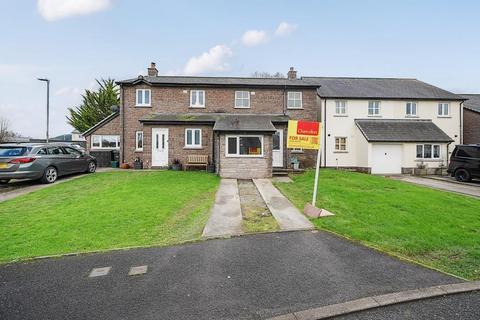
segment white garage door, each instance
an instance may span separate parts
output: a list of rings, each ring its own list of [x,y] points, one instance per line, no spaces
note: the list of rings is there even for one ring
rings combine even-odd
[[[402,145],[384,144],[373,144],[372,155],[372,174],[401,174],[402,156]]]

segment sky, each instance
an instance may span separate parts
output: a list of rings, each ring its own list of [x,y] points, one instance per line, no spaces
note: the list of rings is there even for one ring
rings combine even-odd
[[[8,120],[12,130],[24,136],[44,137],[46,125],[46,94],[45,83],[37,81],[38,76],[51,79],[50,112],[50,137],[71,132],[72,128],[66,122],[67,108],[79,105],[84,89],[95,89],[95,79],[108,78],[119,80],[132,78],[145,73],[150,62],[156,62],[160,75],[248,76],[257,71],[286,73],[291,66],[296,67],[299,76],[409,77],[419,79],[457,93],[480,93],[480,35],[480,1],[358,0],[276,1],[220,1],[98,0],[0,0],[0,113],[0,117]]]

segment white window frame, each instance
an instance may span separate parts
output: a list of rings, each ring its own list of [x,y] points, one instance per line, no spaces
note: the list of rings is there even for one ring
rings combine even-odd
[[[415,149],[415,153],[416,159],[421,160],[440,160],[442,155],[441,145],[439,144],[430,143],[426,143],[424,144],[416,144]],[[425,157],[425,145],[430,145],[431,147],[431,157]],[[418,145],[422,147],[422,157],[418,157],[417,152]],[[439,152],[439,153],[438,157],[434,157],[434,150],[435,146],[438,146]]]
[[[368,104],[367,115],[370,117],[380,117],[381,115],[381,102],[376,100],[370,100],[369,102],[368,100]],[[375,110],[375,108],[370,109],[370,104],[376,104],[374,103],[378,104],[378,109],[377,107],[378,113],[370,113],[370,110]]]
[[[120,136],[118,135],[92,135],[91,138],[91,149],[94,150],[115,150],[120,149]],[[103,141],[102,137],[108,137],[116,137],[116,147],[103,147],[102,145],[102,141]],[[94,146],[95,137],[100,137],[100,146]]]
[[[348,148],[347,137],[343,136],[336,136],[334,139],[334,151],[337,152],[348,152]],[[345,141],[344,143],[345,149],[337,149],[337,139],[344,139]],[[339,140],[339,148],[341,144]]]
[[[143,131],[136,131],[135,134],[135,150],[138,151],[143,151],[144,140],[144,136]],[[138,146],[140,140],[139,138],[139,134],[141,135],[142,139],[141,138],[142,143],[142,147],[141,148],[139,147]]]
[[[198,128],[186,128],[185,131],[185,148],[194,149],[198,149],[202,148],[202,129]],[[187,143],[187,133],[188,131],[192,131],[192,143],[190,144]],[[195,144],[195,131],[199,131],[199,144]]]
[[[226,135],[225,140],[225,157],[233,157],[258,158],[262,158],[264,155],[264,136],[262,135]],[[238,152],[240,152],[240,137],[256,137],[260,138],[261,146],[261,154],[257,155],[242,155]],[[237,153],[235,154],[229,154],[228,151],[228,139],[230,138],[236,138],[236,149]]]
[[[193,89],[194,90],[190,90],[190,107],[193,108],[205,108],[206,101],[206,97],[205,90]],[[199,104],[199,93],[202,92],[203,92],[203,104]],[[195,92],[196,98],[196,104],[192,104],[192,99]]]
[[[414,101],[407,101],[405,104],[405,116],[408,117],[418,117],[418,102]],[[415,113],[411,113],[413,105],[415,108]],[[408,113],[408,109],[410,103],[410,113]]]
[[[287,94],[287,109],[303,109],[303,93],[300,91],[288,91]],[[295,106],[293,107],[289,106],[289,101],[300,101],[300,106]],[[297,99],[295,98],[295,94],[299,94],[301,98]],[[292,94],[292,97],[289,96]]]
[[[437,105],[437,116],[440,117],[450,117],[450,103],[446,102],[439,102]],[[447,113],[444,113],[445,109],[445,105],[446,107]],[[442,111],[440,114],[440,109],[440,107]]]
[[[250,93],[249,91],[239,90],[237,91],[235,91],[235,108],[244,109],[250,108]],[[237,100],[242,101],[247,100],[248,102],[248,106],[243,106],[243,104],[241,105],[237,105]],[[247,98],[241,97],[237,97],[237,93],[238,95],[240,93],[247,93]]]
[[[335,111],[334,115],[337,116],[347,116],[347,101],[345,100],[336,100],[335,103]],[[343,113],[339,113],[338,111],[339,111],[341,107],[340,104],[343,104]]]
[[[151,105],[152,96],[151,95],[151,89],[138,89],[136,90],[135,99],[136,103],[135,106],[138,107],[150,107]],[[148,103],[145,103],[146,92],[148,91],[149,93],[149,99]],[[140,103],[138,99],[139,93],[140,91],[142,100]]]

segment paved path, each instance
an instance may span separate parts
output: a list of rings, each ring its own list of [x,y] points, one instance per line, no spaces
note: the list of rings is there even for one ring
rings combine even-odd
[[[210,216],[204,229],[202,236],[205,237],[213,237],[235,235],[242,234],[242,215],[239,195],[237,181],[236,179],[222,179],[218,190],[216,194],[215,202],[211,210]]]
[[[360,245],[324,232],[299,231],[291,232],[250,235],[228,239],[220,239],[179,246],[130,250],[88,255],[77,256],[0,266],[0,319],[51,319],[97,319],[114,320],[173,319],[194,320],[213,319],[263,319],[287,313],[358,299],[363,297],[450,283],[458,283],[459,279],[390,257]],[[112,267],[107,276],[88,277],[94,267]],[[148,266],[148,273],[138,276],[127,276],[132,266]]]
[[[480,197],[480,186],[469,184],[462,184],[453,182],[437,180],[437,179],[419,177],[415,176],[401,175],[403,176],[392,176],[392,178],[403,181],[420,185],[432,188],[471,196],[476,197]]]
[[[282,230],[306,230],[314,228],[313,224],[275,187],[273,185],[269,179],[253,179],[254,182],[268,207],[274,217]]]
[[[76,174],[74,175],[64,176],[59,178],[55,183],[51,184],[43,184],[38,181],[29,181],[23,180],[16,182],[10,182],[6,188],[10,185],[20,184],[22,186],[18,187],[12,187],[13,190],[2,193],[0,191],[0,202],[12,199],[22,195],[30,193],[34,191],[42,189],[81,177],[86,174]],[[115,170],[112,168],[98,168],[96,172],[105,172]]]

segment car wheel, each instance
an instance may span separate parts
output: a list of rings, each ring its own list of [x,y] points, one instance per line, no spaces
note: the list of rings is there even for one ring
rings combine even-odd
[[[96,163],[94,161],[90,161],[88,165],[87,173],[94,173],[96,170]]]
[[[455,179],[460,182],[467,182],[471,180],[471,176],[469,172],[465,169],[459,169],[455,171]]]
[[[10,180],[11,179],[0,179],[0,184],[7,184]]]
[[[53,183],[57,180],[58,176],[58,173],[56,168],[51,166],[46,168],[43,175],[41,179],[42,182],[48,184]]]

